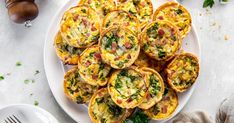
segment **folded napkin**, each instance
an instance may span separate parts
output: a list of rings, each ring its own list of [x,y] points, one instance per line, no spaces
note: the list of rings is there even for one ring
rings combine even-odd
[[[218,109],[216,113],[215,123],[234,123],[234,92],[231,96],[223,100]],[[214,123],[209,115],[203,111],[197,111],[190,113],[186,113],[182,112],[175,117],[172,121],[172,123]]]
[[[179,114],[173,119],[172,123],[213,123],[210,116],[206,113],[203,111],[195,111],[197,112],[187,113],[183,113],[183,112]]]

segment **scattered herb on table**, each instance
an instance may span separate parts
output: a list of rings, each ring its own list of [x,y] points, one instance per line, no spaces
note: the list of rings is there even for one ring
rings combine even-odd
[[[21,62],[17,61],[19,62],[16,62],[16,66],[21,66],[22,65]]]
[[[0,81],[4,80],[4,76],[0,76]]]
[[[203,7],[204,8],[208,7],[212,8],[215,3],[214,0],[204,0]]]
[[[25,79],[24,82],[25,84],[29,84],[31,81],[31,83],[35,83],[35,80],[33,79]]]
[[[39,102],[35,100],[34,103],[35,106],[38,106],[39,104]]]
[[[39,74],[41,72],[38,70],[36,70],[34,74],[35,75]]]
[[[124,123],[129,123],[131,121],[134,123],[148,123],[149,121],[149,119],[147,115],[145,114],[140,110],[139,110],[135,113],[134,114],[134,115],[128,119],[126,119]]]

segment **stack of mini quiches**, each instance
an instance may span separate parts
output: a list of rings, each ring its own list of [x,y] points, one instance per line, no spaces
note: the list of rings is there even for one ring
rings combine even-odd
[[[80,0],[78,6],[71,8],[65,12],[60,23],[60,29],[55,38],[54,45],[58,56],[64,64],[75,65],[72,69],[67,72],[64,77],[64,91],[67,97],[79,104],[89,103],[89,116],[94,123],[121,123],[134,112],[136,108],[141,109],[150,119],[159,120],[167,119],[176,110],[179,101],[176,92],[183,92],[190,88],[195,82],[199,72],[199,62],[196,56],[189,53],[181,52],[181,46],[183,38],[187,36],[191,28],[191,18],[189,12],[177,2],[168,2],[161,6],[153,13],[153,7],[150,0],[119,0],[116,2],[113,0]]]

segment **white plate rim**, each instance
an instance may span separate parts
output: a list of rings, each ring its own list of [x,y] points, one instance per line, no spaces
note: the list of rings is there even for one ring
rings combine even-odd
[[[71,118],[77,122],[83,123],[82,122],[80,119],[75,118],[75,116],[71,113],[70,112],[68,108],[64,107],[64,105],[59,100],[59,98],[53,89],[52,84],[49,80],[50,77],[48,76],[49,70],[47,68],[47,54],[46,50],[48,41],[48,37],[50,33],[50,31],[54,24],[52,22],[56,22],[55,21],[57,17],[65,6],[67,6],[73,2],[71,1],[66,1],[64,5],[60,7],[54,16],[50,24],[48,29],[46,35],[44,46],[44,51],[43,55],[44,61],[43,59],[45,72],[50,89],[55,99],[59,105]],[[198,83],[200,76],[198,76],[198,80],[197,78],[196,83],[185,93],[188,93],[186,97],[183,102],[184,102],[183,104],[179,104],[179,105],[176,110],[172,115],[172,116],[165,120],[161,121],[150,121],[153,123],[163,123],[169,120],[179,113],[185,106],[188,102],[192,95]],[[198,53],[196,54],[198,57],[201,66],[201,48],[200,43],[195,26],[192,23],[192,28],[190,33],[194,33],[191,35],[193,35],[196,41],[197,45]],[[178,107],[181,106],[180,108]],[[201,72],[201,69],[200,70]],[[87,114],[88,116],[88,113]]]

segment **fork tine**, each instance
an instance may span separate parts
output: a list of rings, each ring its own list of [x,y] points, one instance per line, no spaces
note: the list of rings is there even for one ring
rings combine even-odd
[[[10,123],[13,123],[8,116],[7,119]]]
[[[19,122],[17,123],[22,123],[14,114],[13,117]]]
[[[9,121],[5,120],[4,119],[5,123],[9,123],[7,122]]]
[[[13,119],[10,115],[9,118],[14,122],[12,123],[17,123],[15,119]]]

